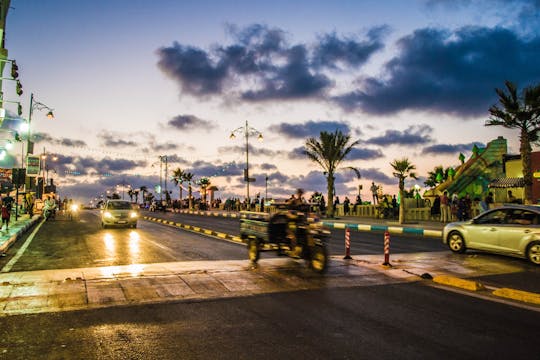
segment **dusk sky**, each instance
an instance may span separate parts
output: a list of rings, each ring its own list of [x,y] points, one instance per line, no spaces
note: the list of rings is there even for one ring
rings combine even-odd
[[[219,189],[218,197],[245,196],[245,184],[241,181],[245,158],[242,134],[232,141],[229,133],[246,122],[264,135],[263,143],[250,138],[250,170],[257,180],[249,193],[264,195],[265,176],[269,176],[268,196],[286,198],[300,186],[308,192],[326,191],[323,172],[301,152],[306,139],[323,131],[341,130],[360,142],[343,165],[360,168],[361,179],[346,171],[338,172],[336,189],[339,196],[356,196],[359,183],[363,185],[363,198],[369,200],[369,186],[373,180],[387,193],[395,194],[398,186],[388,163],[406,156],[416,165],[421,179],[408,185],[423,184],[424,176],[437,165],[456,166],[461,151],[468,157],[474,144],[481,146],[500,135],[508,139],[510,153],[519,153],[518,132],[496,127],[484,127],[489,107],[498,101],[494,90],[509,79],[521,88],[540,83],[540,0],[527,0],[319,1],[117,0],[12,0],[6,23],[6,46],[11,60],[16,58],[23,87],[24,118],[28,117],[30,96],[54,109],[55,120],[46,119],[46,112],[35,111],[31,120],[32,133],[39,136],[35,151],[59,154],[59,160],[51,167],[61,195],[86,201],[123,182],[150,188],[159,183],[159,155],[168,155],[170,174],[176,167],[194,173],[196,178],[208,177]],[[22,151],[18,145],[2,166],[19,166]],[[13,85],[4,80],[4,98],[17,100]],[[171,181],[168,185],[177,199],[178,190]],[[13,117],[17,107],[6,106]]]

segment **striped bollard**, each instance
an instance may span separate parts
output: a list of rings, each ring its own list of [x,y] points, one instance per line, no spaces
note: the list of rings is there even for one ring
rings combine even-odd
[[[348,227],[346,227],[345,232],[345,255],[344,259],[352,259],[352,257],[350,255],[350,231]]]
[[[389,259],[390,255],[390,234],[387,229],[384,233],[384,263],[381,265],[390,266],[391,266]]]

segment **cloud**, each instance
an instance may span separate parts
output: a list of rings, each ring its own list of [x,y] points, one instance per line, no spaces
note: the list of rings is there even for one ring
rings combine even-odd
[[[291,159],[297,159],[304,160],[308,159],[307,155],[305,153],[305,148],[304,146],[300,146],[291,150],[288,154],[288,158]]]
[[[275,156],[279,153],[277,152],[269,149],[263,148],[255,148],[250,143],[248,147],[249,151],[249,155],[256,155]],[[245,145],[243,146],[227,146],[219,147],[218,150],[219,153],[227,153],[244,154],[245,156]]]
[[[277,168],[277,166],[273,164],[268,163],[264,163],[259,166],[261,170],[276,170]]]
[[[186,131],[190,131],[195,129],[202,128],[207,129],[216,127],[215,125],[209,121],[201,119],[193,115],[177,115],[172,119],[168,121],[167,125],[178,130]]]
[[[227,176],[241,176],[243,172],[244,165],[235,163],[236,162],[221,164],[216,164],[203,161],[196,161],[191,164],[190,169],[186,169],[185,171],[193,173],[196,177],[204,177]]]
[[[271,132],[276,132],[288,138],[296,139],[294,138],[306,139],[310,137],[318,137],[322,131],[332,132],[339,130],[343,133],[347,134],[351,132],[349,125],[345,123],[337,121],[313,121],[311,120],[304,123],[298,124],[282,123],[273,125],[269,128]]]
[[[115,138],[115,136],[126,136],[125,134],[123,135],[116,135],[110,132],[104,131],[103,131],[97,136],[102,139],[100,140],[102,141],[102,145],[106,147],[133,147],[138,146],[138,143],[134,141],[121,139],[122,138]]]
[[[505,80],[510,80],[522,86],[532,85],[540,80],[540,70],[535,59],[540,58],[540,38],[534,37],[530,39],[522,38],[510,30],[499,27],[492,28],[467,26],[453,31],[433,28],[420,29],[400,39],[397,43],[400,53],[385,64],[382,76],[361,78],[359,89],[334,97],[335,101],[345,109],[350,110],[360,109],[368,113],[379,115],[393,114],[405,110],[410,110],[452,114],[465,117],[486,115],[488,109],[496,100],[494,89],[502,87]]]
[[[372,29],[368,32],[366,41],[359,41],[356,37],[340,38],[336,33],[326,34],[320,37],[319,42],[315,48],[313,56],[313,63],[315,67],[327,67],[333,69],[337,69],[341,63],[345,68],[352,67],[358,68],[367,62],[372,55],[385,47],[381,40],[388,30],[388,26],[380,26]]]
[[[395,130],[387,130],[383,135],[369,139],[365,143],[383,146],[392,145],[407,145],[411,146],[428,143],[432,141],[431,134],[433,130],[432,126],[425,125],[413,125],[403,131]]]
[[[366,169],[360,169],[360,173],[361,173],[363,179],[368,179],[375,182],[376,183],[382,183],[386,185],[396,185],[397,183],[397,179],[393,177],[390,177],[384,173],[379,169],[375,168],[370,168]]]
[[[454,154],[462,152],[467,152],[472,151],[473,146],[475,145],[481,148],[485,147],[485,144],[478,142],[474,142],[466,144],[437,144],[425,147],[422,151],[423,154],[436,154],[434,155],[443,154]]]
[[[85,141],[76,139],[60,138],[55,138],[47,133],[33,133],[33,140],[37,143],[47,142],[55,145],[59,145],[69,147],[86,147],[87,145]]]
[[[161,47],[157,51],[159,68],[179,85],[182,93],[200,97],[217,96],[226,94],[248,102],[259,102],[271,100],[286,100],[320,98],[333,88],[334,82],[321,70],[326,69],[336,69],[357,68],[366,63],[373,54],[383,48],[382,37],[386,31],[386,27],[376,27],[367,32],[367,40],[359,40],[356,36],[340,37],[334,33],[321,36],[315,44],[288,44],[285,31],[259,24],[255,24],[242,28],[232,25],[228,26],[227,30],[233,41],[232,45],[218,45],[209,51],[175,42],[170,46]],[[236,92],[230,92],[234,88]]]
[[[377,149],[373,149],[361,148],[354,147],[348,155],[346,159],[349,160],[370,160],[379,158],[384,157],[384,155],[381,150]]]

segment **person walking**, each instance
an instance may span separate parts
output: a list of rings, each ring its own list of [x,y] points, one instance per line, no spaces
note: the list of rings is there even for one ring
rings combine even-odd
[[[377,205],[378,203],[378,197],[377,193],[378,191],[378,187],[373,181],[370,189],[372,193],[373,203],[373,205]]]
[[[449,192],[445,191],[444,192],[440,197],[440,202],[441,212],[440,221],[444,223],[449,222],[451,217],[451,213],[450,200],[448,197],[448,193]]]
[[[9,226],[11,211],[12,204],[13,202],[13,198],[11,198],[8,193],[2,200],[1,210],[2,224],[2,228],[1,226],[2,229],[5,223],[7,232],[9,230]]]

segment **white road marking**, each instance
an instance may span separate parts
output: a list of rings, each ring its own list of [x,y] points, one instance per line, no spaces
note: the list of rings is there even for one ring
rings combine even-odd
[[[34,229],[25,242],[17,252],[15,256],[0,270],[1,273],[5,273],[11,271],[12,268],[24,253],[25,251],[32,241],[35,235],[45,221],[45,219],[43,219],[39,225]]]

